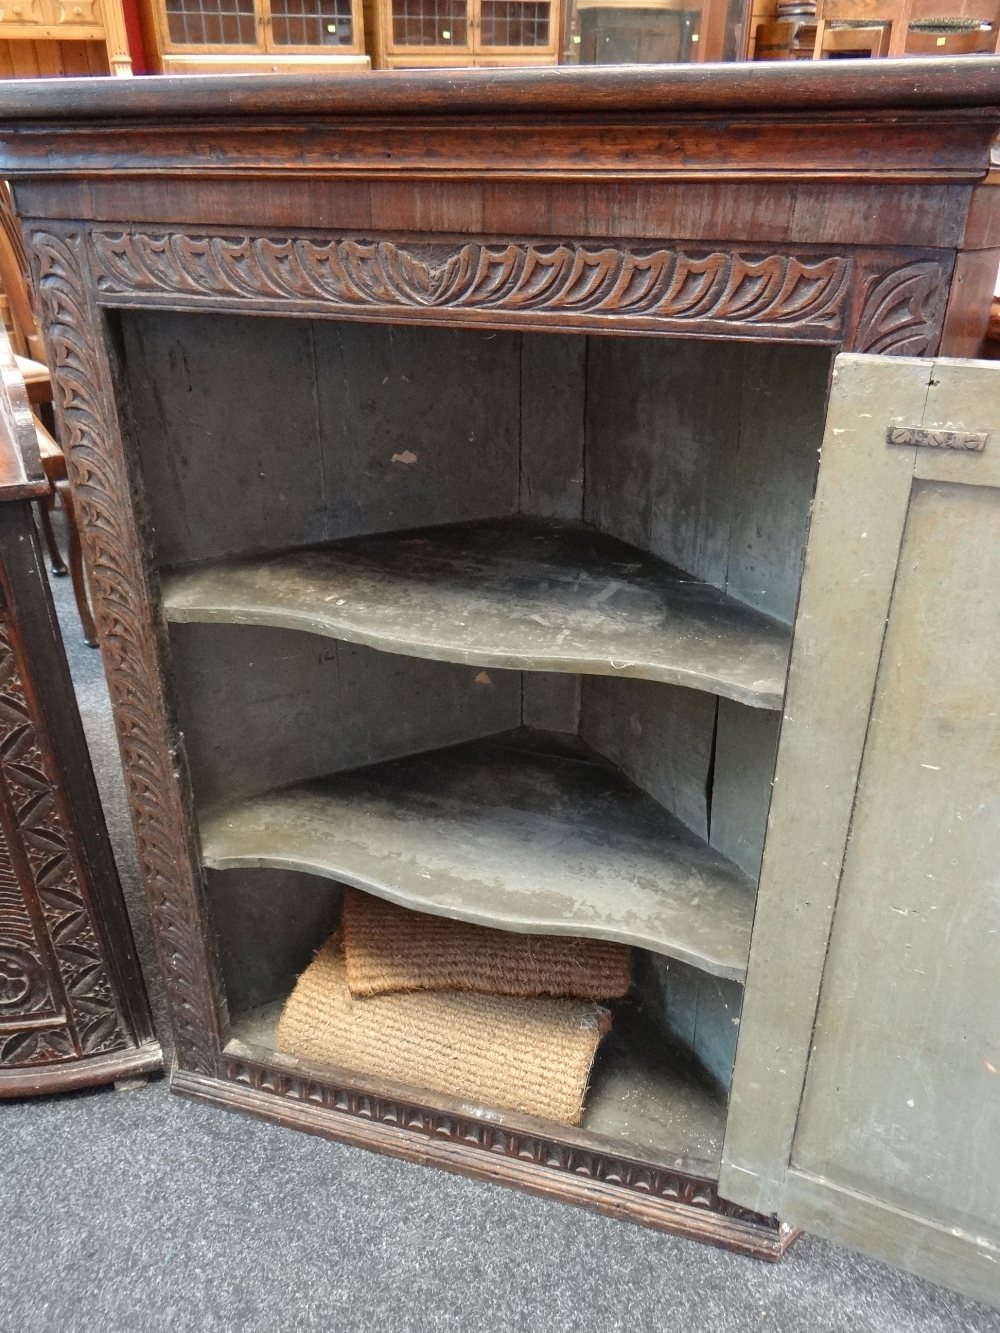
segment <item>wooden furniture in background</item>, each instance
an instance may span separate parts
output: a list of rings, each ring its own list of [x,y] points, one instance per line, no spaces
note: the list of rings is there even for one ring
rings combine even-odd
[[[735,60],[742,49],[743,0],[568,0],[562,60],[566,64],[693,63]]]
[[[1,164],[26,224],[150,907],[176,1035],[175,1090],[269,1119],[775,1257],[799,1221],[997,1301],[1000,1173],[990,1025],[1000,999],[983,929],[1000,822],[986,817],[996,788],[997,720],[974,621],[998,572],[968,546],[989,540],[997,422],[959,416],[934,356],[979,349],[1000,241],[994,191],[981,189],[1000,118],[1000,62],[972,57],[958,62],[833,64],[217,80],[0,90]],[[583,1127],[572,1130],[281,1056],[274,1017],[311,953],[336,925],[343,882],[411,906],[515,929],[624,938],[635,944],[635,990],[600,1058]],[[902,359],[886,383],[832,363],[840,350]],[[844,1053],[864,1076],[834,1098]],[[830,1019],[854,1003],[850,1030]]]
[[[368,68],[361,0],[140,0],[139,7],[145,51],[150,69],[169,74],[260,72],[324,72],[355,71]]]
[[[812,57],[818,59],[842,58],[856,56],[952,56],[996,52],[1000,38],[1000,0],[958,0],[950,10],[941,6],[938,0],[818,0]],[[779,3],[774,0],[754,0],[749,24],[747,55],[752,59],[778,59],[801,58],[795,34],[777,29]]]
[[[562,22],[561,0],[365,0],[365,21],[374,68],[381,69],[462,66],[522,66],[557,64]]]
[[[0,8],[0,78],[7,79],[84,75],[132,75],[132,67],[121,0],[11,0]]]
[[[49,371],[43,360],[44,348],[33,305],[29,283],[26,256],[6,183],[0,181],[0,294],[5,302],[4,319],[15,356],[15,361],[31,406],[39,451],[49,490],[37,503],[37,513],[48,551],[53,572],[58,575],[70,573],[85,642],[96,647],[95,629],[90,609],[81,547],[72,495],[67,479],[65,459],[52,431],[52,386]],[[67,530],[68,569],[62,558],[49,515],[57,499],[61,502]]]
[[[40,467],[27,397],[4,334],[0,329],[0,1097],[47,1093],[122,1079],[158,1069],[161,1063],[130,930],[34,528],[30,506],[49,486]]]

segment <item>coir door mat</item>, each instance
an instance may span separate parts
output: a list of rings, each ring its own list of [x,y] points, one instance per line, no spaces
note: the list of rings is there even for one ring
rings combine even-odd
[[[532,999],[450,991],[399,993],[360,999],[351,996],[340,934],[328,941],[300,978],[286,1005],[278,1029],[278,1049],[311,1062],[330,1063],[368,1075],[424,1088],[466,1101],[521,1112],[570,1125],[580,1124],[591,1066],[601,1037],[611,1024],[608,1011],[591,1002],[563,999]]]
[[[630,949],[619,943],[563,936],[530,935],[504,931],[409,910],[352,888],[344,894],[343,933],[349,990],[355,997],[421,990],[466,990],[505,996],[536,997],[548,996],[595,1000],[623,998],[630,988]]]

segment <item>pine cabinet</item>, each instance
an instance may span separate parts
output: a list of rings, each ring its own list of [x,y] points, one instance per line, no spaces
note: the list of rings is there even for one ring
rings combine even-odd
[[[0,77],[17,79],[44,77],[111,74],[126,77],[132,75],[132,66],[121,0],[5,0],[0,6]]]
[[[142,0],[141,10],[145,43],[152,66],[164,73],[274,72],[355,70],[367,67],[361,0]]]
[[[373,64],[378,68],[405,68],[461,66],[547,65],[556,64],[560,44],[561,0],[371,0],[366,6],[366,23],[371,35]]]
[[[1000,63],[883,63],[859,75],[829,66],[397,75],[331,80],[160,81],[132,92],[0,94],[0,169],[13,179],[43,310],[150,905],[176,1034],[175,1090],[279,1122],[778,1258],[803,1224],[998,1301],[993,1038],[997,740],[991,687],[997,426],[986,375],[941,359],[974,351],[988,320],[998,234],[993,192],[983,186],[1000,114]],[[345,885],[416,910],[518,932],[622,940],[633,948],[633,987],[599,1053],[581,1125],[555,1124],[286,1055],[275,1031],[294,980],[337,925]]]

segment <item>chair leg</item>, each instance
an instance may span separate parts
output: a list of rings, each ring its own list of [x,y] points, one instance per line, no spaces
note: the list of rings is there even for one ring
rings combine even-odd
[[[49,555],[51,570],[53,575],[64,576],[69,572],[60,552],[52,525],[50,512],[54,497],[54,492],[36,503],[36,510],[43,539]]]
[[[76,518],[72,491],[67,481],[61,481],[55,484],[63,504],[67,523],[69,567],[78,612],[81,622],[85,643],[91,647],[97,647],[96,631],[90,607],[82,556],[82,550]]]

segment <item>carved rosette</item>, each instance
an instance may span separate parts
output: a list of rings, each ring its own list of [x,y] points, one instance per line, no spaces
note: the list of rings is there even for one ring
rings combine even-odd
[[[153,605],[143,568],[117,419],[107,391],[110,377],[98,315],[91,303],[85,261],[85,238],[80,232],[41,227],[29,231],[27,238],[42,307],[60,427],[78,508],[98,629],[113,704],[134,827],[174,1028],[178,1057],[187,1069],[213,1074],[218,1050],[218,1014],[212,1001],[214,989],[201,922],[200,878],[186,833],[188,820],[161,687],[161,664]]]
[[[207,301],[277,306],[293,302],[324,310],[527,315],[575,320],[584,317],[624,322],[749,325],[759,330],[814,329],[835,335],[842,327],[852,265],[845,257],[701,250],[628,245],[599,247],[578,242],[547,244],[528,242],[403,243],[369,239],[208,235],[183,232],[94,231],[95,280],[99,298],[171,296],[192,304]]]
[[[14,825],[14,832],[29,869],[59,973],[75,1041],[63,1027],[54,1031],[22,1031],[0,1042],[0,1064],[25,1065],[122,1049],[130,1043],[121,1025],[117,1005],[59,807],[54,779],[42,751],[7,628],[0,622],[0,771]],[[31,951],[5,948],[0,956],[0,1016],[8,1006],[23,1015],[52,1007],[42,970],[32,960]]]

